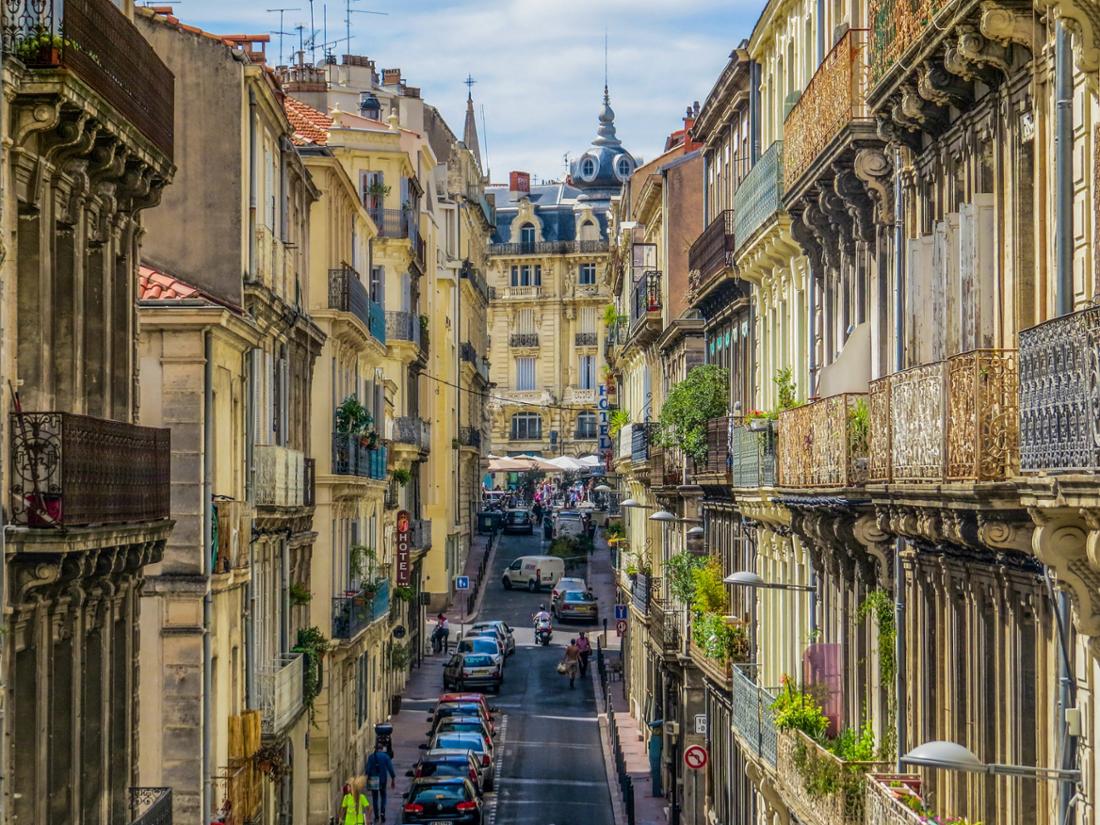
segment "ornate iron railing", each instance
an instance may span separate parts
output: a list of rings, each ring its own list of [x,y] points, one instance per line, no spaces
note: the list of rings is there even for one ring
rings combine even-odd
[[[630,432],[631,460],[635,462],[641,462],[646,461],[650,458],[652,424],[647,422],[633,425]]]
[[[783,166],[785,190],[790,190],[836,137],[850,124],[856,121],[871,122],[865,100],[867,83],[866,50],[868,29],[849,29],[836,43],[821,63],[797,102],[786,117],[784,125]]]
[[[355,476],[377,480],[384,480],[387,475],[387,448],[383,446],[372,448],[368,447],[360,436],[343,433],[333,433],[332,441],[333,448],[332,469],[333,474]]]
[[[960,5],[958,0],[870,0],[869,17],[873,27],[870,45],[870,83],[876,84],[883,79],[910,49],[924,37],[926,31],[942,31],[942,19],[939,25],[933,23],[948,7]]]
[[[172,809],[172,787],[130,787],[129,792],[130,825],[172,825],[173,820]]]
[[[700,283],[705,283],[715,276],[733,267],[733,255],[735,247],[735,210],[729,209],[721,212],[716,216],[694,242],[689,251],[689,270],[697,272]]]
[[[642,274],[632,285],[631,316],[630,320],[631,332],[648,318],[649,313],[660,312],[662,307],[661,284],[661,271],[650,270]]]
[[[841,759],[798,730],[778,731],[777,766],[777,777],[785,800],[800,821],[806,825],[864,825],[865,796],[868,771],[887,769],[889,762],[848,762]],[[829,786],[836,786],[837,790],[829,790],[812,783],[813,778],[824,773],[836,778]]]
[[[558,254],[599,254],[608,252],[608,240],[586,240],[584,241],[547,241],[522,243],[498,243],[489,245],[489,255],[508,256]]]
[[[410,416],[404,416],[393,419],[393,441],[413,445],[424,451],[431,451],[431,423],[418,417]]]
[[[537,333],[512,333],[510,336],[510,346],[516,348],[533,347],[537,347],[539,343],[539,337]]]
[[[257,681],[261,714],[261,728],[264,734],[275,735],[284,732],[302,710],[304,698],[304,656],[300,653],[291,653],[280,656],[267,667],[258,668]]]
[[[398,340],[411,342],[419,345],[421,334],[421,324],[418,316],[411,312],[395,310],[386,310],[385,315],[385,337],[389,340]]]
[[[371,593],[361,592],[333,598],[332,637],[340,639],[351,639],[368,626],[389,613],[391,600],[390,583],[388,579],[378,581]]]
[[[385,314],[380,304],[370,299],[367,289],[362,283],[356,270],[346,265],[342,267],[329,270],[329,308],[351,313],[365,325],[372,336],[382,343],[386,341],[386,331]]]
[[[639,611],[642,615],[648,615],[651,599],[651,586],[650,577],[646,574],[640,572],[636,574],[631,582],[631,601],[635,609]]]
[[[756,669],[754,665],[738,664],[733,667],[732,678],[732,717],[734,734],[746,750],[765,762],[774,769],[777,763],[777,736],[772,708],[776,696],[757,684],[755,679],[748,675],[748,671]]]
[[[936,821],[918,813],[903,803],[902,796],[916,796],[919,800],[919,790],[921,786],[921,776],[913,774],[873,774],[866,778],[865,816],[864,825],[924,825]]]
[[[459,440],[461,445],[476,448],[480,448],[482,441],[482,434],[480,428],[472,426],[465,426],[460,429]]]
[[[1019,432],[1016,351],[985,349],[956,355],[945,361],[914,367],[871,383],[871,480],[902,482],[989,481],[1010,477],[1017,469]]]
[[[733,487],[748,488],[770,487],[776,484],[776,466],[777,438],[772,427],[759,431],[753,431],[745,426],[732,426],[729,431],[730,478]]]
[[[1092,471],[1100,469],[1100,418],[1096,414],[1100,399],[1100,305],[1051,320],[1020,332],[1019,354],[1020,388],[1019,398],[1020,466],[1025,473],[1039,471],[1053,472]]]
[[[412,224],[408,210],[402,209],[391,209],[372,207],[368,212],[378,228],[379,236],[387,238],[409,238]]]
[[[482,298],[487,303],[490,296],[487,283],[480,271],[476,268],[467,259],[459,270],[460,278],[467,280],[474,289]]]
[[[130,20],[109,0],[4,0],[2,26],[4,54],[17,56],[30,68],[62,68],[70,70],[102,97],[171,159],[174,146],[174,79],[171,72]]]
[[[27,412],[10,414],[10,462],[11,484],[10,504],[13,523],[31,527],[73,527],[86,525],[131,523],[167,519],[170,515],[170,431],[92,417],[58,412]]]
[[[214,791],[220,817],[214,821],[227,825],[250,825],[260,813],[262,802],[262,779],[258,769],[253,766],[251,758],[231,760],[231,764],[218,770],[213,778]]]
[[[303,506],[305,497],[305,481],[304,454],[299,451],[275,445],[255,445],[253,454],[255,470],[254,485],[254,501],[259,506],[293,507]]]
[[[575,334],[575,346],[580,347],[592,347],[597,346],[598,337],[596,332],[579,332]]]
[[[868,417],[859,410],[867,403],[865,394],[838,394],[780,413],[777,452],[778,486],[790,488],[845,488],[863,483],[867,478],[868,448],[866,431],[860,422]]]
[[[774,141],[760,157],[743,180],[734,195],[734,235],[736,248],[739,252],[762,226],[782,209],[783,189],[783,141]]]

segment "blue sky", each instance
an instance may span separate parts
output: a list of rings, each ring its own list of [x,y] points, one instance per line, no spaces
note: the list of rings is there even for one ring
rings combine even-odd
[[[401,0],[351,0],[352,8],[388,12],[387,16],[352,14],[353,53],[369,55],[381,67],[401,67],[408,84],[420,87],[426,100],[439,108],[459,135],[464,117],[467,72],[478,81],[473,88],[481,128],[480,106],[484,106],[489,163],[494,183],[507,180],[507,171],[520,168],[544,179],[562,175],[564,153],[579,154],[594,136],[603,83],[603,37],[608,28],[611,96],[619,135],[628,149],[648,160],[660,151],[667,133],[680,126],[684,109],[693,99],[702,102],[732,50],[749,32],[765,0]],[[279,14],[265,11],[280,6],[301,8],[285,13],[285,31],[309,20],[309,0],[186,0],[174,9],[183,21],[219,33],[258,33],[279,29]],[[343,37],[345,0],[329,0],[327,11],[329,40]],[[280,37],[272,33],[269,58],[278,61]],[[314,0],[315,23],[322,26],[322,0]],[[297,34],[286,38],[287,53],[297,46]]]

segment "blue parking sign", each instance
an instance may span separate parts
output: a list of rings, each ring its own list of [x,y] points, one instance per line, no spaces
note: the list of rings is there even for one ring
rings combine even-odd
[[[627,619],[627,605],[623,604],[616,604],[614,613],[616,621],[623,621]]]
[[[455,590],[470,590],[470,580],[468,576],[457,576],[455,582]]]

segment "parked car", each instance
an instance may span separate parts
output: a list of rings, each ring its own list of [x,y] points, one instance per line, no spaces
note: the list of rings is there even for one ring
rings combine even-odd
[[[433,727],[439,719],[450,716],[480,715],[489,725],[491,733],[495,733],[495,728],[490,711],[486,709],[486,705],[473,701],[460,700],[462,701],[441,701],[428,715],[429,722]]]
[[[481,768],[480,761],[471,751],[463,749],[452,750],[440,749],[426,752],[411,770],[406,772],[407,777],[433,777],[464,776],[472,782],[479,795],[484,792],[481,783]]]
[[[460,653],[476,653],[489,655],[498,666],[503,670],[505,662],[505,656],[503,646],[494,632],[489,631],[484,635],[476,635],[468,634],[458,641],[455,652]]]
[[[482,825],[482,802],[470,780],[461,777],[415,778],[405,797],[402,812],[402,822],[407,823],[456,823],[460,825]]]
[[[440,749],[453,750],[460,750],[464,749],[472,753],[479,765],[481,786],[487,790],[491,790],[493,786],[493,757],[494,753],[491,739],[475,732],[450,732],[448,733],[438,733],[432,736],[427,744],[419,745],[420,749],[429,752]]]
[[[462,693],[456,692],[441,694],[437,700],[441,705],[449,703],[475,703],[480,705],[484,713],[485,718],[491,719],[492,714],[496,712],[496,708],[489,705],[488,701],[482,693],[468,692]]]
[[[481,653],[456,653],[444,664],[443,679],[444,689],[463,690],[467,688],[484,688],[498,693],[503,676],[501,667],[492,656]]]
[[[520,533],[533,534],[533,524],[529,510],[524,509],[510,509],[505,512],[503,527],[503,532],[508,533]]]
[[[515,644],[513,632],[513,628],[506,623],[500,620],[490,620],[478,622],[472,625],[469,632],[469,636],[487,629],[493,629],[504,647],[505,655],[509,656],[515,653]]]
[[[551,592],[551,605],[557,602],[566,591],[577,590],[583,592],[587,591],[587,584],[583,578],[575,577],[562,577],[554,586]]]
[[[502,583],[505,589],[510,589],[514,586],[524,587],[533,592],[542,588],[552,588],[564,573],[564,561],[557,557],[541,555],[522,556],[514,560],[504,572],[502,576]]]
[[[573,510],[563,510],[555,513],[554,524],[554,538],[571,537],[580,537],[584,535],[585,531],[584,524],[581,513]]]
[[[594,624],[598,622],[598,602],[584,591],[571,590],[564,593],[558,603],[553,606],[553,613],[559,621],[574,621],[583,620]]]
[[[442,732],[477,732],[492,739],[493,735],[488,725],[480,716],[471,715],[469,716],[450,716],[441,718],[428,733],[429,737]]]

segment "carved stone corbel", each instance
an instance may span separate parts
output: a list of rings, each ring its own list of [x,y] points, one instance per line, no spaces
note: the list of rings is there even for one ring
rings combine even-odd
[[[894,221],[894,210],[892,177],[893,167],[888,157],[881,150],[873,148],[864,148],[857,153],[853,162],[853,173],[862,182],[875,206],[875,218],[882,225],[892,225]]]
[[[901,87],[898,104],[895,108],[895,112],[900,112],[903,125],[909,124],[927,132],[934,133],[946,126],[948,120],[946,111],[943,106],[925,99],[914,84],[906,84]]]
[[[807,204],[804,213],[804,220],[811,231],[822,252],[823,269],[839,270],[839,249],[833,242],[836,238],[834,229],[829,219],[818,204],[812,202]]]
[[[806,212],[791,222],[791,234],[802,250],[803,254],[809,259],[812,271],[816,273],[821,273],[823,251],[811,228],[806,222]]]
[[[833,183],[834,192],[842,201],[855,225],[859,239],[871,244],[875,239],[874,205],[861,182],[852,169],[839,166],[833,167],[836,173]]]
[[[1030,12],[1026,14],[1015,8],[1009,8],[988,0],[982,3],[979,30],[983,35],[1005,46],[1015,43],[1025,47],[1034,54],[1035,19]]]
[[[917,90],[923,98],[934,104],[945,107],[953,105],[960,108],[968,106],[974,100],[971,86],[947,70],[941,62],[925,61],[917,75]]]
[[[918,152],[922,145],[921,135],[915,127],[903,126],[894,119],[892,114],[894,106],[890,105],[887,111],[879,112],[876,117],[876,132],[883,141],[893,146],[904,146]]]
[[[1070,595],[1074,607],[1075,625],[1080,634],[1095,637],[1100,636],[1100,573],[1089,561],[1087,547],[1093,536],[1080,512],[1069,510],[1050,511],[1036,507],[1030,513],[1038,525],[1034,531],[1032,545],[1035,555],[1054,572],[1060,585],[1064,586]]]
[[[958,25],[959,36],[957,46],[960,55],[978,68],[978,72],[993,86],[998,77],[987,70],[994,70],[1005,77],[1009,76],[1011,63],[1008,48],[983,35],[976,26],[966,24]]]

